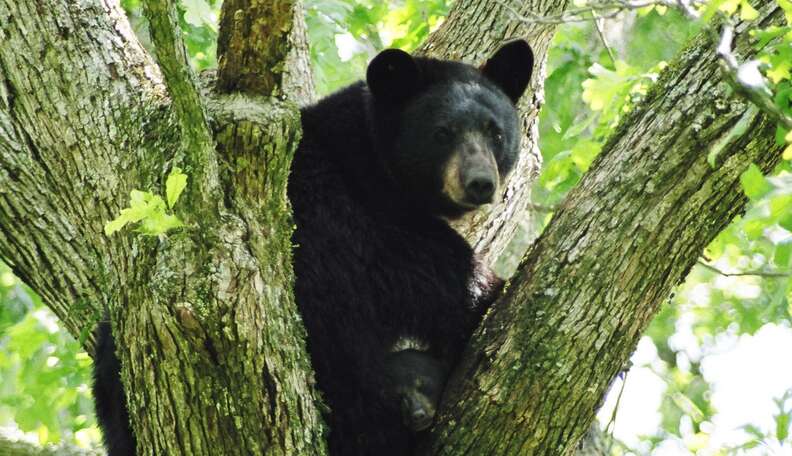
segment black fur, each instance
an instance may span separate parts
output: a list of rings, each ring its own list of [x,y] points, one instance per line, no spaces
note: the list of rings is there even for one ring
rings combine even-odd
[[[391,413],[400,415],[402,423],[409,429],[417,432],[428,428],[433,422],[445,383],[449,366],[431,356],[424,350],[410,348],[391,353],[386,357],[385,366],[387,382],[385,389],[382,393],[383,402],[392,407]]]
[[[93,393],[97,418],[103,433],[103,439],[109,456],[135,456],[135,438],[131,431],[124,390],[120,377],[120,362],[115,353],[116,349],[109,322],[105,318],[105,321],[100,322],[97,329],[97,343],[94,364],[94,376]]]
[[[443,168],[466,133],[475,132],[492,139],[485,145],[495,156],[501,176],[510,170],[518,154],[519,130],[513,101],[476,68],[461,63],[406,57],[401,51],[386,51],[373,61],[368,71],[369,84],[357,83],[302,111],[304,138],[295,156],[288,190],[296,221],[294,262],[296,278],[295,295],[308,332],[308,344],[321,391],[330,407],[330,454],[336,456],[379,455],[411,455],[416,437],[377,393],[386,383],[384,356],[401,336],[427,341],[433,356],[453,365],[486,307],[493,301],[500,284],[477,261],[469,245],[440,216],[458,216],[470,208],[458,206],[443,194]],[[511,77],[522,80],[520,93],[530,78],[530,65],[527,73]],[[495,123],[502,140],[494,141],[488,130]]]
[[[467,243],[441,217],[456,217],[475,207],[449,197],[444,191],[444,173],[450,158],[468,149],[487,156],[495,175],[505,176],[516,161],[519,143],[519,128],[514,103],[529,83],[533,55],[525,42],[507,45],[480,70],[464,64],[409,56],[402,51],[386,50],[370,64],[367,83],[356,83],[302,110],[303,139],[294,157],[288,189],[296,224],[294,235],[295,294],[308,334],[308,344],[320,388],[331,411],[328,417],[331,456],[403,456],[412,454],[416,439],[384,392],[392,387],[385,364],[394,343],[404,336],[427,341],[430,357],[452,366],[484,311],[500,290],[500,282],[479,263]],[[132,456],[134,447],[111,333],[107,323],[100,325],[94,384],[97,413],[110,456]]]

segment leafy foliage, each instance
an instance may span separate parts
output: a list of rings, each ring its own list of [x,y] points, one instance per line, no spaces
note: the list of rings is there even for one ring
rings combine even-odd
[[[0,425],[13,421],[21,431],[35,433],[40,443],[58,442],[64,437],[81,446],[95,445],[99,440],[99,432],[96,428],[89,385],[91,360],[76,341],[58,326],[58,322],[37,296],[21,283],[12,273],[7,265],[0,263]]]
[[[656,351],[656,359],[644,366],[661,378],[665,389],[658,411],[661,417],[658,429],[630,446],[624,443],[613,447],[613,454],[649,454],[672,441],[687,454],[733,454],[770,449],[789,452],[792,391],[777,398],[771,426],[748,422],[734,432],[745,438],[732,446],[714,447],[710,437],[720,412],[713,398],[713,379],[705,376],[707,359],[717,353],[719,341],[754,335],[771,325],[789,329],[792,321],[792,170],[787,160],[772,177],[763,176],[754,166],[740,178],[751,204],[745,214],[721,233],[703,253],[701,261],[647,330],[647,340]],[[539,124],[544,166],[533,193],[536,205],[550,207],[559,203],[590,166],[616,124],[639,102],[657,76],[690,37],[701,29],[702,23],[691,22],[676,10],[655,4],[607,23],[605,27],[614,57],[607,52],[592,23],[567,24],[560,28],[551,47],[545,90],[546,103]],[[89,393],[90,359],[42,305],[40,299],[15,278],[8,267],[0,264],[0,427],[10,423],[48,443],[64,439],[84,445],[98,442]],[[306,0],[306,14],[315,80],[320,96],[363,77],[368,59],[387,46],[414,50],[445,17],[452,0],[394,0],[381,3],[373,0]],[[792,116],[792,1],[777,0],[788,20],[784,27],[756,27],[752,32],[777,107]],[[164,196],[136,190],[130,196],[130,206],[105,228],[109,234],[133,223],[142,234],[162,234],[182,223],[170,212],[187,184],[186,176],[177,170],[166,180]],[[183,0],[180,21],[193,66],[198,70],[216,66],[216,42],[220,0]],[[757,13],[746,0],[712,0],[703,11],[706,18],[720,11],[750,19]],[[135,32],[147,47],[148,35],[139,0],[121,0]],[[792,143],[792,134],[779,126],[778,143]],[[783,158],[792,161],[792,144]]]
[[[769,324],[781,324],[788,328],[792,322],[792,206],[790,162],[781,163],[773,177],[766,177],[753,166],[740,179],[750,202],[747,212],[720,234],[704,252],[701,262],[650,326],[647,335],[658,354],[652,364],[635,366],[651,370],[666,386],[660,406],[660,427],[651,434],[640,437],[633,448],[622,442],[612,448],[613,454],[650,454],[673,442],[678,454],[741,454],[755,447],[760,455],[768,448],[789,450],[788,422],[789,398],[785,395],[774,418],[779,431],[750,422],[732,434],[744,436],[744,444],[717,447],[711,438],[719,412],[712,400],[713,380],[705,376],[701,365],[720,350],[719,340],[755,334]],[[676,11],[650,8],[614,24],[625,28],[614,43],[615,61],[607,54],[592,23],[562,25],[548,55],[550,71],[546,80],[546,106],[540,115],[540,146],[545,162],[534,192],[536,206],[554,207],[588,168],[619,119],[641,99],[649,85],[690,36],[700,30],[702,24],[692,22]],[[778,107],[790,113],[789,66],[792,60],[789,23],[787,27],[758,29],[753,32]],[[753,9],[746,2],[736,1],[721,7],[750,18]],[[686,346],[675,341],[688,331],[693,339]],[[792,140],[781,127],[776,138],[781,142]],[[723,276],[727,274],[757,273],[752,275]],[[783,158],[792,159],[790,148]]]
[[[306,3],[307,14],[306,18],[310,43],[315,82],[320,95],[326,94],[361,78],[365,73],[367,63],[377,52],[388,47],[394,47],[409,51],[415,49],[426,37],[430,31],[440,25],[450,6],[450,0],[430,0],[426,1],[412,0],[382,2],[374,0],[311,0]]]
[[[140,234],[155,236],[162,235],[173,229],[183,226],[179,218],[167,212],[167,207],[172,209],[187,184],[187,176],[181,172],[181,168],[173,168],[166,181],[166,190],[167,206],[161,196],[148,192],[144,192],[137,190],[132,190],[130,194],[130,208],[122,209],[119,216],[106,224],[104,228],[105,234],[109,236],[131,223],[139,223],[137,230]]]

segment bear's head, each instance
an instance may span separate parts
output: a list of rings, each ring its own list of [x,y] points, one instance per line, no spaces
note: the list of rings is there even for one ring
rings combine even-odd
[[[401,50],[389,49],[381,52],[369,64],[366,81],[371,95],[370,106],[379,164],[399,193],[412,205],[429,213],[454,218],[492,201],[517,158],[520,146],[520,127],[515,106],[530,81],[533,65],[533,52],[524,40],[508,42],[479,68],[457,62],[415,57]]]
[[[427,429],[433,422],[446,379],[447,369],[443,364],[423,351],[415,349],[405,349],[389,354],[385,362],[385,367],[387,382],[383,394],[387,404],[394,409],[391,413],[398,413],[403,424],[409,429],[416,432]]]

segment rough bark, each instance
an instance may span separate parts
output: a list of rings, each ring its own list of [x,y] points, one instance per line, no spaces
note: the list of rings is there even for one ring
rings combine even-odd
[[[296,105],[227,96],[212,101],[216,110],[211,135],[200,137],[206,125],[205,99],[198,99],[189,69],[179,66],[181,42],[177,33],[154,36],[165,77],[136,40],[116,2],[86,1],[67,4],[53,1],[0,1],[0,244],[0,254],[23,280],[37,290],[75,336],[105,309],[109,310],[123,366],[122,373],[140,454],[324,454],[323,432],[301,325],[292,296],[291,225],[285,186],[291,156],[301,136]],[[118,214],[132,188],[162,193],[164,178],[173,165],[187,163],[190,180],[185,199],[175,209],[187,227],[163,238],[147,238],[129,230],[109,238],[102,233],[103,225]],[[155,34],[172,25],[172,11],[158,11],[161,3],[147,2]],[[211,163],[221,161],[235,165],[222,173]],[[233,115],[223,114],[229,103],[235,106]]]
[[[570,454],[589,425],[611,380],[624,366],[644,329],[675,286],[683,280],[703,249],[746,205],[738,177],[754,161],[767,173],[780,161],[781,147],[774,142],[774,126],[751,105],[733,97],[722,78],[708,34],[696,38],[667,69],[639,107],[623,120],[589,171],[567,198],[521,265],[504,296],[486,316],[445,394],[441,418],[428,454],[551,455]],[[745,30],[758,24],[740,24],[736,53],[749,59],[754,53]],[[762,25],[782,20],[780,10],[767,2],[762,2]],[[707,152],[716,146],[720,150],[715,168],[707,164]]]
[[[73,335],[79,333],[97,311],[119,296],[126,283],[133,282],[136,274],[131,237],[120,236],[110,240],[101,235],[104,223],[114,218],[133,188],[149,188],[159,183],[165,163],[179,143],[171,132],[175,129],[159,71],[139,45],[119,8],[106,7],[98,2],[73,3],[1,1],[0,6],[0,255],[10,263],[16,274],[39,293]]]
[[[167,171],[193,152],[184,132],[185,108],[180,108],[172,77],[165,86],[160,71],[134,37],[115,3],[0,0],[0,254],[21,278],[38,291],[73,334],[79,334],[97,312],[109,308],[117,338],[127,348],[120,353],[134,428],[144,454],[324,454],[324,441],[301,325],[291,294],[290,221],[285,186],[290,158],[299,139],[299,122],[294,104],[244,95],[258,91],[304,101],[311,95],[295,88],[307,72],[298,24],[261,38],[292,42],[292,52],[271,43],[251,44],[246,41],[268,11],[256,2],[227,1],[222,17],[236,20],[222,26],[230,41],[221,48],[221,80],[245,79],[245,85],[220,86],[243,94],[219,95],[204,92],[199,103],[211,128],[217,169],[192,160],[204,188],[218,189],[207,205],[192,197],[176,210],[188,227],[159,240],[127,232],[107,239],[101,227],[119,213],[131,188],[161,192]],[[429,452],[447,454],[568,454],[585,430],[611,378],[621,369],[646,324],[675,284],[683,278],[705,244],[744,206],[737,177],[752,159],[768,171],[781,153],[772,141],[772,126],[741,101],[730,99],[719,79],[711,44],[704,37],[693,43],[664,74],[643,105],[626,118],[578,188],[572,192],[476,335],[450,389]],[[430,54],[479,62],[505,38],[526,36],[536,51],[539,67],[525,101],[526,151],[502,202],[488,218],[478,218],[460,226],[480,250],[495,259],[520,222],[530,181],[539,165],[535,117],[541,103],[546,51],[553,31],[550,26],[518,25],[493,1],[462,0],[424,49]],[[298,58],[294,73],[254,76],[258,62],[286,62]],[[524,8],[552,15],[566,3],[536,0]],[[716,143],[721,150],[715,170],[706,165],[706,150]],[[299,4],[286,2],[273,22],[299,10]],[[739,53],[751,55],[742,33]]]
[[[309,103],[315,96],[309,61],[302,2],[298,0],[226,0],[223,5],[220,21],[220,33],[218,42],[219,70],[217,87],[220,92],[239,92],[277,97],[285,96],[299,103]]]

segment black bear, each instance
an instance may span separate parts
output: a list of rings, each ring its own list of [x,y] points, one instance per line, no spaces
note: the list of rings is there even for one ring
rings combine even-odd
[[[479,69],[457,62],[415,57],[394,48],[381,52],[370,62],[365,82],[356,83],[302,110],[303,138],[293,160],[288,189],[295,220],[294,245],[295,297],[307,331],[309,348],[319,387],[330,410],[327,418],[331,456],[403,456],[412,454],[420,432],[430,424],[447,373],[457,360],[471,333],[500,290],[501,283],[477,260],[470,246],[446,222],[492,201],[519,154],[520,131],[515,104],[527,87],[533,67],[533,53],[525,41],[513,41],[503,46]],[[131,433],[109,324],[99,326],[94,389],[98,417],[110,456],[134,455],[134,437]],[[399,348],[404,339],[421,341],[422,350]]]
[[[385,354],[392,353],[399,340],[411,337],[428,347],[425,355],[452,367],[484,312],[499,292],[500,283],[477,261],[469,244],[446,222],[491,201],[519,154],[520,130],[515,104],[526,88],[533,68],[533,53],[525,41],[513,41],[503,46],[479,69],[457,62],[415,57],[396,49],[382,51],[369,64],[366,81],[354,84],[302,110],[303,139],[294,157],[288,189],[296,224],[294,235],[295,295],[307,330],[309,347],[318,384],[331,411],[328,418],[331,456],[410,455],[419,436],[405,422],[398,405],[380,392],[393,388]]]

